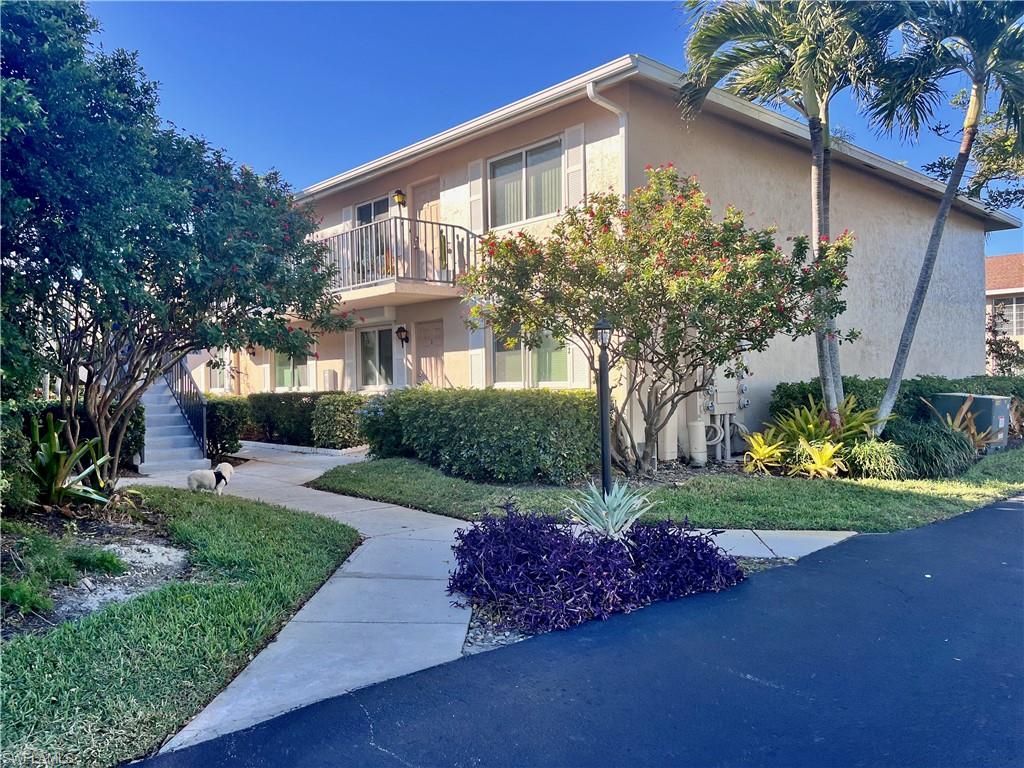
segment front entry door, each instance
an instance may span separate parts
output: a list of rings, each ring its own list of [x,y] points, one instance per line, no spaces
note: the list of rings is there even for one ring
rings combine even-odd
[[[434,225],[440,222],[439,179],[413,187],[414,242],[415,254],[413,277],[423,280],[444,280],[448,279],[445,253],[446,249],[445,234],[442,227]]]
[[[429,322],[417,323],[415,327],[416,365],[417,384],[427,384],[437,387],[444,387],[443,328],[443,322],[439,320]]]

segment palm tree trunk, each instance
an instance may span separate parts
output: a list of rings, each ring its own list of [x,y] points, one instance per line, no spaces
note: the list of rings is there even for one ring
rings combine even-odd
[[[917,326],[933,273],[946,222],[967,166],[978,130],[979,117],[983,101],[983,86],[976,83],[973,87],[970,101],[964,123],[962,141],[952,170],[938,208],[913,296],[910,304],[885,393],[880,404],[878,416],[881,420],[876,430],[876,435],[881,435],[885,426],[885,420],[891,413],[900,389]]]
[[[808,120],[812,157],[811,172],[812,253],[816,259],[819,250],[822,227],[827,223],[823,217],[823,186],[824,146],[822,120],[817,116],[809,116]],[[832,360],[828,339],[828,327],[827,318],[822,318],[815,332],[815,340],[822,395],[830,423],[834,426],[838,424],[838,401],[836,397]]]
[[[831,237],[830,224],[830,202],[832,167],[832,154],[829,122],[826,116],[823,127],[823,134],[822,199],[821,207],[822,215],[821,235]],[[827,338],[832,374],[833,384],[837,402],[841,403],[845,398],[845,394],[842,379],[837,325],[836,318],[833,316],[828,318],[827,329]]]

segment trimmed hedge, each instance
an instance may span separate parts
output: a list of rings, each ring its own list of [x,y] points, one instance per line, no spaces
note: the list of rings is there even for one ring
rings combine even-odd
[[[950,378],[939,376],[921,376],[903,381],[893,412],[902,419],[922,421],[930,419],[931,414],[920,398],[929,398],[938,392],[965,392],[982,395],[1016,396],[1024,401],[1024,376],[995,376],[979,375],[962,378]],[[773,417],[796,406],[807,405],[809,395],[820,401],[821,395],[819,378],[807,381],[779,383],[774,390],[768,408]],[[878,407],[888,382],[886,378],[863,378],[855,376],[843,376],[845,394],[855,394],[859,406],[863,408]]]
[[[369,447],[370,455],[377,458],[406,457],[414,456],[414,451],[404,444],[399,411],[400,390],[372,397],[357,413],[358,427]]]
[[[316,400],[331,393],[323,392],[252,393],[248,398],[252,416],[253,435],[254,439],[267,442],[301,446],[313,446],[312,418]]]
[[[418,388],[393,392],[372,400],[360,414],[361,426],[375,456],[411,455],[447,473],[479,482],[519,483],[533,481],[562,484],[582,478],[599,461],[597,395],[588,391],[439,389]]]
[[[210,458],[216,463],[228,455],[235,453],[241,449],[240,439],[251,423],[252,413],[248,399],[244,397],[234,396],[210,396],[207,401],[207,441]]]
[[[343,449],[360,445],[365,442],[359,431],[358,413],[366,404],[366,397],[353,393],[329,393],[321,397],[315,402],[312,413],[312,422],[311,426],[314,445],[322,448]]]

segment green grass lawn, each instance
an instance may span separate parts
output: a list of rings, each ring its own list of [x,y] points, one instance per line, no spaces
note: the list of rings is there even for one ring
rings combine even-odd
[[[2,644],[3,765],[108,766],[148,753],[204,706],[352,552],[359,540],[356,530],[327,519],[234,497],[197,494],[164,488],[145,488],[146,505],[167,515],[170,538],[189,551],[195,579],[174,584],[110,607],[79,621],[66,623],[43,636],[21,636]]]
[[[983,458],[969,472],[955,479],[898,481],[852,480],[818,480],[714,474],[695,478],[677,487],[658,486],[651,492],[658,505],[647,519],[689,519],[696,527],[843,530],[885,532],[910,528],[953,516],[991,501],[1024,492],[1024,449]],[[422,463],[405,459],[382,459],[334,468],[310,484],[314,488],[388,502],[468,520],[476,519],[484,509],[493,509],[512,495],[521,508],[551,513],[559,512],[568,489],[539,486],[509,486],[480,484],[449,477]]]

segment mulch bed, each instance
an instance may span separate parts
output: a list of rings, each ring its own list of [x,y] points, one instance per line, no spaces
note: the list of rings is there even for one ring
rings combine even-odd
[[[100,512],[86,506],[62,511],[51,508],[10,517],[41,529],[54,538],[69,538],[72,543],[99,547],[113,551],[127,564],[128,569],[124,574],[84,573],[76,585],[56,585],[51,591],[55,608],[43,614],[33,612],[22,614],[7,604],[3,606],[2,638],[6,639],[21,634],[43,634],[65,621],[83,617],[113,602],[121,602],[159,587],[171,580],[189,580],[191,573],[186,551],[173,545],[166,533],[163,516],[144,507],[124,512]],[[11,559],[11,540],[6,536],[0,547],[0,564],[6,573]]]

